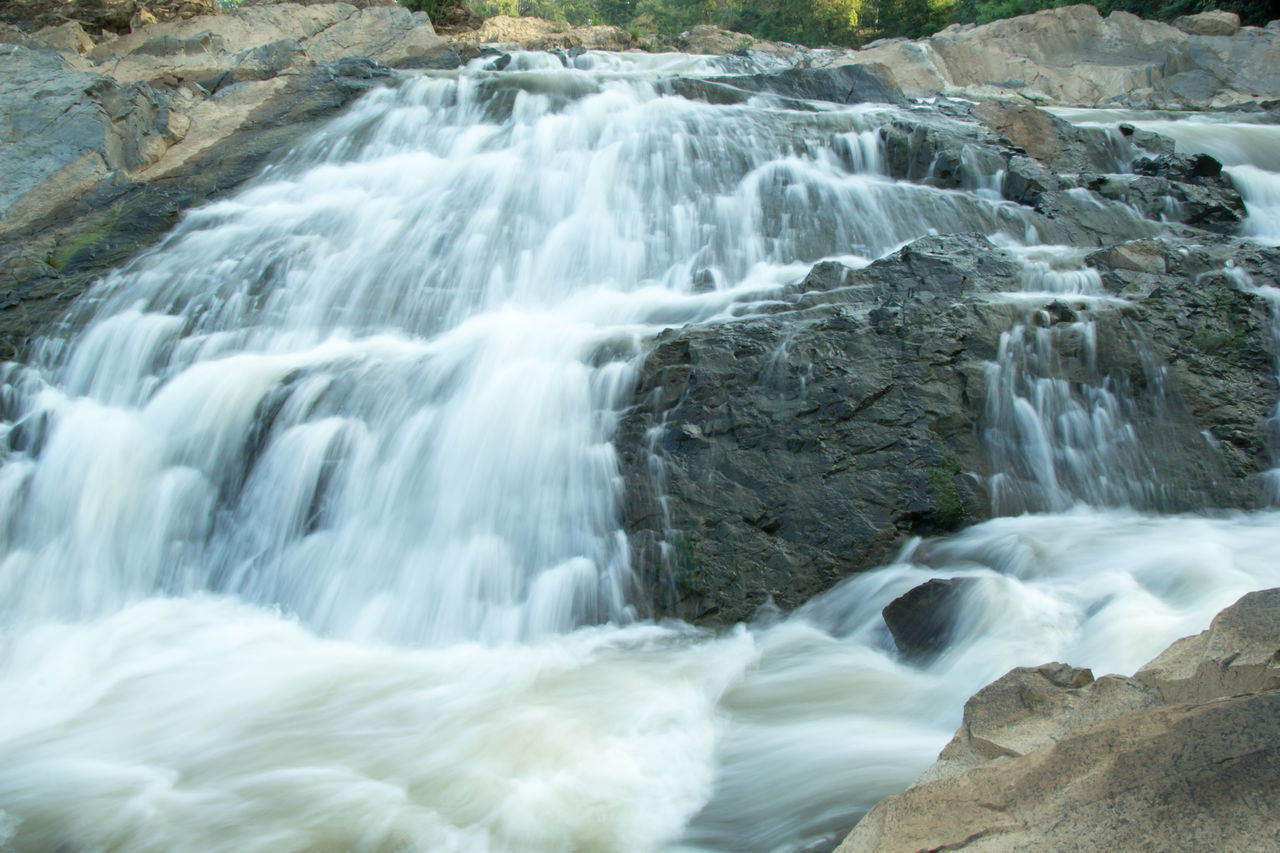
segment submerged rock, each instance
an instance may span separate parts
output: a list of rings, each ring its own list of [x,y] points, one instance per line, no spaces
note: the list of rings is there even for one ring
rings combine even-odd
[[[1060,664],[1015,669],[968,700],[962,725],[935,764],[906,792],[883,800],[867,814],[839,848],[840,853],[873,851],[1062,849],[1099,850],[1134,849],[1260,849],[1280,837],[1280,639],[1280,589],[1251,593],[1223,612],[1203,634],[1180,640],[1132,677],[1110,676],[1094,680],[1090,672]]]
[[[905,655],[916,657],[936,654],[946,648],[953,636],[966,594],[972,589],[976,581],[971,578],[953,578],[949,579],[932,579],[912,589],[895,599],[882,610],[882,616],[893,637],[896,647]]]

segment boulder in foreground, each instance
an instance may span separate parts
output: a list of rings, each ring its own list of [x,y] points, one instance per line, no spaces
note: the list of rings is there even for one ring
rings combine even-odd
[[[1218,615],[1205,633],[1180,640],[1132,677],[1108,676],[1094,681],[1089,671],[1058,664],[1016,669],[970,698],[956,736],[915,786],[876,805],[847,838],[837,853],[952,850],[979,851],[1046,850],[1259,850],[1280,848],[1280,588],[1251,593]]]

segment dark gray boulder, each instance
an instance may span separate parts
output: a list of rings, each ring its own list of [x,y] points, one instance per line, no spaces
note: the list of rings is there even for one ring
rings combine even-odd
[[[932,579],[904,593],[882,609],[882,616],[900,653],[910,657],[922,657],[934,655],[944,650],[954,637],[958,621],[961,617],[966,595],[971,591],[977,582],[974,578],[953,578],[949,579]]]
[[[824,101],[842,104],[879,103],[906,105],[907,101],[893,81],[870,67],[859,65],[844,65],[836,67],[793,68],[771,73],[710,79],[732,87],[750,92],[766,92],[790,99]]]
[[[1280,275],[1280,252],[1229,244],[1186,252],[1165,241],[1135,241],[1091,256],[1107,287],[1130,301],[1108,303],[1048,295],[1031,300],[1000,297],[1021,288],[1019,265],[976,234],[924,238],[860,271],[824,262],[764,314],[662,333],[643,363],[634,406],[623,416],[617,440],[626,486],[625,521],[642,586],[635,597],[650,611],[715,624],[747,619],[763,604],[792,608],[846,576],[887,562],[909,537],[939,534],[988,518],[993,511],[992,475],[1001,474],[1001,512],[1041,511],[1073,498],[1169,511],[1254,504],[1262,493],[1258,472],[1268,465],[1267,423],[1277,399],[1270,357],[1273,323],[1264,299],[1241,288],[1221,271],[1227,257],[1261,277]],[[1007,332],[1019,326],[1046,330],[1058,353],[1044,375],[1067,380],[1067,404],[1087,409],[1101,392],[1113,395],[1135,438],[1093,462],[1122,486],[1103,492],[1065,463],[1050,494],[1018,448],[991,376]],[[1081,319],[1090,320],[1098,344],[1092,350],[1081,345]]]

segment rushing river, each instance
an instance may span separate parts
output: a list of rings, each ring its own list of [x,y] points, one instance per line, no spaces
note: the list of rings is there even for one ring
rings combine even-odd
[[[1055,660],[1128,673],[1248,590],[1280,584],[1280,519],[1268,513],[1167,518],[1079,504],[1086,488],[1051,493],[1056,512],[999,519],[947,540],[920,544],[892,566],[851,579],[790,616],[716,634],[637,619],[624,596],[630,579],[612,434],[647,341],[661,329],[746,314],[825,257],[861,265],[931,231],[985,231],[1063,287],[1089,288],[1077,253],[1038,246],[1021,210],[984,190],[944,191],[888,179],[877,129],[895,115],[887,106],[801,108],[767,96],[708,102],[677,95],[667,77],[735,71],[710,59],[586,55],[568,70],[554,56],[524,55],[502,73],[479,69],[415,76],[372,94],[233,197],[191,212],[160,247],[101,281],[81,306],[75,339],[50,338],[5,374],[6,452],[0,476],[0,846],[20,851],[790,851],[835,840],[878,798],[908,786],[952,734],[967,696],[1013,666]],[[925,578],[981,577],[952,647],[931,664],[906,664],[895,655],[879,609]],[[1011,358],[1000,381],[1017,404],[1019,362]]]

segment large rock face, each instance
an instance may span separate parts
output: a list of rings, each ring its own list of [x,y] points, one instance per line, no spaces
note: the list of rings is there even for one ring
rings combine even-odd
[[[81,198],[107,180],[113,172],[138,170],[155,162],[167,148],[185,135],[186,126],[170,111],[171,95],[144,84],[122,84],[95,74],[74,70],[62,55],[51,50],[31,50],[20,45],[0,44],[0,123],[12,130],[0,139],[0,208],[6,212],[0,220],[0,236],[47,216],[61,205]]]
[[[135,24],[155,23],[159,21],[187,20],[198,16],[216,15],[219,11],[218,0],[8,0],[6,7],[0,14],[5,20],[55,26],[69,20],[78,22],[90,30],[111,33],[128,33]]]
[[[1038,101],[1091,106],[1126,104],[1136,106],[1205,107],[1280,97],[1280,29],[1242,28],[1229,34],[1223,18],[1197,16],[1176,26],[1142,19],[1120,11],[1103,18],[1092,5],[1077,5],[981,25],[954,25],[928,39],[882,41],[839,61],[878,64],[888,68],[907,94],[922,97],[955,90],[1006,96],[1015,95]]]
[[[256,174],[266,162],[371,87],[385,84],[391,71],[368,60],[346,59],[309,67],[304,73],[239,86],[217,99],[184,101],[187,114],[172,109],[180,94],[142,84],[119,84],[91,75],[93,86],[63,91],[81,133],[69,138],[64,122],[55,142],[37,158],[19,158],[13,171],[0,168],[0,188],[18,197],[0,226],[0,357],[15,358],[26,341],[50,327],[100,274],[149,247],[174,225],[182,211],[226,192]],[[54,171],[44,181],[32,182],[21,166],[35,161]],[[56,99],[28,99],[24,106],[35,112],[57,106]],[[157,149],[138,144],[149,139],[164,143],[163,156],[154,160]],[[75,72],[59,71],[54,56],[39,59],[55,63],[50,80]],[[0,64],[7,57],[0,45]]]
[[[999,226],[1015,232],[1030,223],[1045,242],[1099,247],[1086,261],[1110,301],[1063,296],[1011,297],[1028,287],[1029,268],[983,238],[966,233],[923,238],[861,270],[823,262],[765,313],[662,333],[642,366],[634,406],[623,418],[618,439],[626,486],[625,521],[643,588],[637,597],[655,612],[713,624],[747,619],[766,602],[790,608],[848,575],[889,561],[909,537],[942,533],[999,514],[1062,508],[1075,500],[1169,511],[1258,504],[1268,455],[1268,418],[1275,404],[1272,306],[1231,276],[1247,272],[1258,284],[1280,278],[1280,251],[1225,239],[1199,229],[1229,230],[1237,224],[1242,202],[1211,164],[1167,155],[1168,140],[1126,138],[1067,125],[1031,106],[979,103],[965,122],[900,120],[882,130],[886,168],[893,177],[963,191],[1002,171],[1005,196],[1022,204],[1022,219]],[[1100,394],[1112,394],[1137,440],[1118,435],[1115,447],[1046,475],[1021,443],[1016,397],[1037,393],[1014,385],[1051,378],[1068,388],[1060,406],[1085,413]],[[1196,226],[1177,233],[1142,216],[1144,198],[1200,199],[1180,205],[1180,215]],[[1054,366],[1036,368],[1035,342],[1048,340],[1056,350]],[[998,130],[1035,141],[1039,160]],[[1150,174],[1115,173],[1130,162]]]
[[[969,699],[959,732],[916,786],[875,806],[839,848],[839,853],[951,850],[1002,851],[1035,849],[1108,850],[1270,850],[1280,839],[1280,590],[1251,593],[1220,614],[1205,633],[1179,641],[1131,678],[1110,675],[1095,681],[1089,671],[1058,664],[1016,669]]]
[[[783,607],[795,606],[857,568],[869,567],[889,557],[902,535],[952,530],[983,516],[987,499],[964,474],[980,462],[970,425],[980,408],[983,362],[1012,318],[1008,308],[960,301],[968,291],[989,293],[1016,274],[1013,264],[979,237],[926,239],[859,274],[834,264],[819,266],[797,290],[794,312],[662,334],[645,364],[637,396],[641,402],[625,420],[619,440],[629,492],[626,514],[639,565],[654,573],[655,608],[687,618],[744,619],[771,596]],[[653,462],[642,436],[664,423],[656,451],[662,471],[655,480],[645,476]]]

